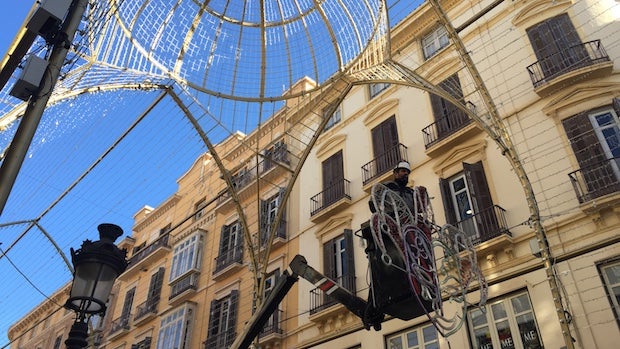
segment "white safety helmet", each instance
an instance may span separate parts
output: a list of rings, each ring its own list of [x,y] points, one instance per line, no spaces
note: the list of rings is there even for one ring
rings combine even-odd
[[[394,169],[395,171],[399,169],[406,169],[410,172],[411,172],[411,168],[409,163],[406,161],[402,161],[398,163]]]

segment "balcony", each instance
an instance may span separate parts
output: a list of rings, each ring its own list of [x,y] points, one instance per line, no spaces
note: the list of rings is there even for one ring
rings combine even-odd
[[[215,278],[219,277],[234,269],[234,267],[242,265],[243,255],[243,246],[240,244],[231,249],[223,251],[220,251],[220,253],[215,259],[215,269],[213,274]]]
[[[283,217],[280,221],[276,230],[273,242],[273,244],[281,243],[286,241],[286,221]],[[267,229],[263,229],[260,234],[260,246],[264,248],[267,243],[268,239],[269,238]]]
[[[466,126],[471,124],[471,120],[466,113],[459,109],[455,109],[438,119],[433,123],[423,129],[422,130],[425,147],[427,151],[435,145],[464,129]],[[474,113],[476,112],[476,107],[472,102],[467,102],[466,105],[468,109]]]
[[[311,219],[316,222],[319,218],[323,218],[324,214],[330,211],[326,210],[329,208],[332,210],[340,207],[344,205],[349,205],[351,201],[350,190],[350,180],[342,179],[311,198]]]
[[[361,167],[362,173],[362,181],[363,187],[377,179],[381,178],[383,174],[390,173],[395,166],[401,161],[408,161],[407,154],[407,147],[404,145],[399,143],[398,145],[391,148],[371,161]]]
[[[469,238],[473,245],[478,245],[493,238],[504,235],[511,237],[512,235],[508,229],[505,217],[505,210],[501,207],[497,205],[494,205],[454,224],[461,232],[465,233],[466,237]]]
[[[133,344],[131,345],[131,349],[150,349],[151,347],[152,337],[146,337],[141,341],[135,344]]]
[[[258,336],[260,344],[268,346],[269,344],[277,341],[284,338],[284,330],[282,329],[280,321],[283,319],[283,310],[277,309],[271,317],[270,317]]]
[[[329,308],[339,303],[338,302],[325,293],[318,287],[310,290],[310,314],[311,316]],[[338,284],[349,291],[354,294],[356,293],[355,282],[355,275],[345,275],[333,280]]]
[[[202,343],[204,344],[204,349],[218,349],[229,348],[235,340],[237,334],[234,329],[230,329],[216,334],[212,334],[208,336],[206,341]]]
[[[584,167],[568,174],[576,194],[578,200],[580,204],[587,203],[595,199],[602,198],[607,195],[620,192],[620,157],[615,157],[598,162],[589,166]],[[619,202],[620,198],[615,198]],[[613,197],[608,198],[613,200]]]
[[[152,264],[152,262],[159,259],[171,250],[169,243],[169,234],[164,234],[152,243],[138,251],[128,260],[128,266],[126,271],[118,277],[121,281],[126,281],[132,278],[139,271],[144,267]]]
[[[131,314],[126,314],[112,321],[108,335],[110,339],[112,339],[129,332],[130,328],[130,322]]]
[[[140,304],[136,307],[136,313],[134,317],[134,322],[137,326],[140,323],[152,318],[156,316],[158,311],[157,310],[158,305],[160,298],[158,295],[157,297],[153,297],[148,299],[144,302]]]
[[[578,81],[589,79],[597,78],[611,74],[613,65],[599,39],[587,42],[568,47],[563,50],[530,65],[527,69],[536,92],[541,96],[545,96],[562,87],[570,85]]]
[[[200,275],[199,271],[195,270],[190,270],[190,271],[170,283],[170,288],[169,303],[175,303],[185,298],[185,296],[189,294],[193,294],[198,288],[199,275]]]

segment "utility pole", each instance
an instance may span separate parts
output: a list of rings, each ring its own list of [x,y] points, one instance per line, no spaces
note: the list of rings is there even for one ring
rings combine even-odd
[[[57,36],[62,39],[55,42],[49,58],[49,63],[38,90],[30,98],[25,112],[0,168],[0,216],[4,208],[38,126],[45,108],[54,88],[76,32],[89,0],[73,0],[66,17]]]

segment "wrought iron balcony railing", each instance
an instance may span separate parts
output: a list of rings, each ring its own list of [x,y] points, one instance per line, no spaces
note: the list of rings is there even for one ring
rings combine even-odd
[[[329,187],[311,198],[311,217],[339,200],[345,198],[351,200],[350,191],[350,182],[346,179],[341,179]]]
[[[337,301],[332,298],[317,287],[310,291],[310,315],[314,314],[330,307],[333,305],[337,304]],[[345,275],[333,280],[344,288],[348,290],[355,295],[356,294],[355,279],[355,275]]]
[[[230,347],[234,341],[237,335],[233,328],[219,333],[214,335],[209,335],[204,343],[204,349],[224,349]]]
[[[620,157],[616,157],[601,161],[572,172],[568,174],[578,199],[580,203],[584,203],[608,194],[615,193],[620,191]]]
[[[132,266],[137,264],[148,256],[156,250],[162,247],[170,247],[168,243],[169,239],[169,234],[164,234],[159,238],[155,241],[149,245],[145,247],[132,256],[128,261],[128,269]]]
[[[265,337],[274,334],[278,335],[282,335],[284,332],[281,326],[280,322],[283,317],[283,311],[278,308],[268,320],[263,328],[259,334],[259,338]]]
[[[362,177],[363,185],[365,185],[373,180],[390,171],[401,161],[408,161],[407,154],[407,147],[401,143],[389,149],[384,153],[378,156],[371,161],[365,164],[361,167],[362,171]]]
[[[134,322],[148,315],[149,314],[157,314],[157,307],[160,299],[159,295],[156,297],[152,297],[148,299],[144,302],[140,304],[136,307],[136,313],[134,318]]]
[[[214,274],[216,274],[232,264],[237,263],[241,264],[243,259],[243,246],[240,244],[231,249],[224,251],[220,251],[218,256],[215,259],[216,264],[215,267]]]
[[[132,314],[126,314],[112,321],[110,328],[110,332],[109,333],[110,335],[118,333],[122,331],[126,331],[130,329],[130,324],[129,326],[131,315]]]
[[[131,345],[131,349],[151,349],[152,337],[145,337],[143,340],[135,344],[133,344]]]
[[[611,61],[599,39],[591,41],[567,47],[560,51],[530,65],[527,68],[534,87],[538,87],[548,82],[552,79],[577,69],[608,61]]]
[[[423,129],[422,130],[425,147],[427,149],[433,145],[453,134],[464,127],[470,124],[471,120],[466,113],[459,109],[455,109],[438,119],[433,123]],[[475,113],[476,111],[476,107],[472,102],[467,102],[466,105],[468,109]]]
[[[469,238],[472,244],[476,245],[501,235],[513,236],[508,229],[505,217],[505,210],[501,207],[497,205],[494,205],[454,224],[461,232],[465,233],[466,237]]]
[[[183,276],[177,279],[170,284],[171,292],[170,290],[169,301],[186,291],[191,290],[197,290],[199,277],[199,272],[195,270],[187,273]]]

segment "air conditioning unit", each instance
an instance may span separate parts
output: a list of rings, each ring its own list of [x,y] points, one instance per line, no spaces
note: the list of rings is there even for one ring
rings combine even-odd
[[[58,27],[66,15],[73,0],[42,0],[41,3],[29,20],[27,26],[26,24],[27,29],[42,36],[46,36],[51,31]]]
[[[26,63],[17,81],[14,85],[9,94],[26,102],[34,93],[38,91],[40,85],[44,74],[48,66],[48,61],[35,55],[31,55],[26,61]]]

